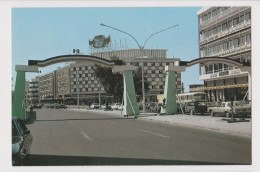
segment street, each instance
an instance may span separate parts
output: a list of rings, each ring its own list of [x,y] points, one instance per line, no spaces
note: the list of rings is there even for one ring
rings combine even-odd
[[[202,129],[165,124],[153,122],[132,118],[127,118],[102,114],[87,112],[81,112],[58,109],[44,109],[36,110],[37,118],[33,123],[28,125],[33,137],[33,141],[30,158],[25,164],[29,166],[82,165],[200,165],[251,164],[251,138],[247,137],[235,136]]]

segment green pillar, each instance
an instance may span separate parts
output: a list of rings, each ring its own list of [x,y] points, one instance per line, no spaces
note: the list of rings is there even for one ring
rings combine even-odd
[[[124,98],[124,102],[123,115],[134,116],[139,115],[139,111],[136,98],[134,83],[133,78],[132,70],[125,70],[123,71],[124,87],[124,94],[123,92]]]
[[[177,113],[176,96],[176,90],[175,71],[171,70],[167,70],[166,73],[166,78],[164,92],[164,98],[162,99],[165,99],[164,103],[161,108],[161,113],[170,114],[175,114]]]
[[[23,120],[26,119],[25,102],[25,71],[17,71],[16,81],[15,86],[14,94],[12,100],[12,117],[15,117]]]

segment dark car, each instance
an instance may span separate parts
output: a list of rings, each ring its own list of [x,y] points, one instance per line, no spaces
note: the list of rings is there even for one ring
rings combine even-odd
[[[28,157],[29,156],[33,138],[32,137],[32,136],[22,120],[13,118],[12,121],[12,164],[15,165],[22,165],[24,162]]]
[[[66,109],[68,107],[66,105],[62,104],[57,104],[53,107],[56,109],[62,109],[60,108]]]
[[[48,108],[54,108],[56,106],[53,104],[46,104],[45,107]]]

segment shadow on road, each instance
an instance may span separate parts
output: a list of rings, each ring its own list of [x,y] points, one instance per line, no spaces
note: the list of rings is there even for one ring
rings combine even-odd
[[[72,166],[93,165],[240,165],[238,164],[223,163],[209,162],[191,161],[171,160],[149,159],[143,159],[125,158],[121,158],[101,157],[79,156],[71,156],[49,155],[37,155],[34,154],[30,155],[30,159],[23,165],[26,166]],[[247,164],[242,164],[245,165],[249,165]]]

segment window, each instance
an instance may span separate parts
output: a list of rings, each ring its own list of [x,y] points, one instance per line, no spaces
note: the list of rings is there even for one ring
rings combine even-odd
[[[208,19],[212,18],[211,17],[211,12],[209,12],[208,15]]]
[[[228,49],[228,43],[226,41],[223,45],[223,49],[226,50]]]
[[[218,64],[214,64],[214,72],[218,72]]]
[[[251,35],[249,34],[247,35],[246,36],[246,43],[251,43]]]
[[[251,18],[251,13],[249,12],[250,13],[246,13],[245,16],[246,21],[250,20]]]
[[[233,48],[233,41],[231,39],[228,43],[228,48],[231,49]]]
[[[228,20],[227,27],[227,28],[231,28],[232,26],[232,20],[230,20],[229,22]]]
[[[219,71],[222,71],[222,63],[219,63]]]
[[[244,15],[243,15],[241,16],[240,17],[240,21],[238,22],[243,23],[244,21]]]
[[[224,64],[224,70],[228,70],[228,65],[226,64]]]
[[[213,71],[213,65],[209,65],[209,73],[212,73]]]
[[[240,44],[240,45],[244,45],[245,43],[245,36],[241,36],[243,37],[240,37],[240,42],[239,40]]]
[[[239,38],[235,38],[237,39],[234,39],[234,46],[235,48],[239,46]]]
[[[212,17],[216,16],[217,14],[216,10],[213,10],[212,13]]]
[[[221,32],[221,25],[219,25],[217,29],[217,33]]]
[[[225,24],[222,24],[222,29],[223,31],[227,29],[227,23],[223,23]]]
[[[233,19],[233,26],[236,26],[239,22],[238,23],[238,18],[234,18],[236,19]]]

